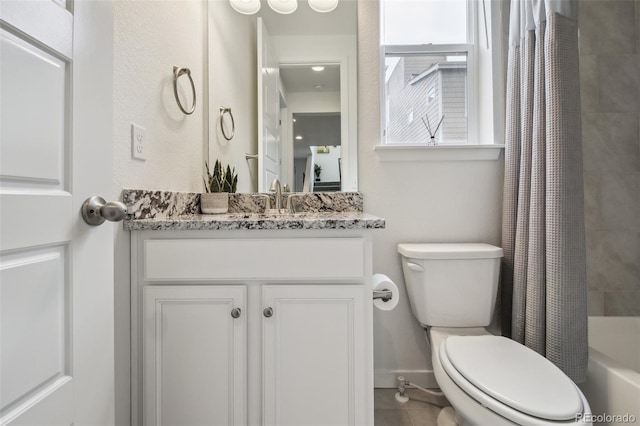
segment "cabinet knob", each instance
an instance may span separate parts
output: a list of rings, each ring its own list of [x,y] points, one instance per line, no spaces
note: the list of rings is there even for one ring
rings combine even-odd
[[[268,318],[272,316],[273,314],[273,309],[270,307],[268,307],[263,310],[263,312],[264,316]]]
[[[241,313],[241,309],[239,308],[233,308],[231,312],[231,316],[235,319],[240,317]]]

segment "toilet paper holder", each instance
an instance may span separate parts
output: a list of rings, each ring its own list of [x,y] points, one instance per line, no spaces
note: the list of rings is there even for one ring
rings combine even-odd
[[[383,302],[387,302],[391,300],[392,298],[392,294],[391,290],[385,289],[381,290],[373,290],[373,299],[382,299]]]

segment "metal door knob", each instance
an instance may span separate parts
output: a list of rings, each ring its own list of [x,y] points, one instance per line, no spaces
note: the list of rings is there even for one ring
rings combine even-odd
[[[236,319],[240,317],[241,315],[241,309],[239,308],[234,308],[233,310],[232,308],[231,314],[232,318]]]
[[[268,307],[263,310],[263,315],[268,318],[272,316],[273,314],[273,309],[270,307]]]
[[[99,226],[107,220],[114,222],[121,221],[126,217],[127,210],[125,205],[121,202],[117,201],[107,202],[101,197],[93,196],[84,201],[81,210],[82,216],[86,223],[92,226]]]

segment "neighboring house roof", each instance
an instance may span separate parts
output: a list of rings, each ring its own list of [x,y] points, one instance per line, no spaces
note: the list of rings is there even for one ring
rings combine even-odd
[[[433,73],[441,70],[456,69],[466,69],[466,61],[449,61],[447,62],[439,62],[433,65],[429,68],[423,72],[410,79],[408,83],[412,85],[418,82]]]

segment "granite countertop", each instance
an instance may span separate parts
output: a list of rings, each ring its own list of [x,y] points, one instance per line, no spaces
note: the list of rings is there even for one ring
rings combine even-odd
[[[124,224],[125,230],[256,230],[335,229],[381,229],[385,227],[384,219],[368,214],[359,212],[327,212],[315,213],[301,213],[278,215],[254,213],[239,213],[208,215],[198,214],[184,215],[162,218],[127,220]]]
[[[123,199],[128,209],[128,217],[124,222],[124,229],[129,231],[142,230],[292,230],[305,229],[309,230],[330,229],[385,229],[385,219],[362,212],[363,200],[362,194],[353,192],[321,193],[307,193],[295,199],[294,206],[301,213],[279,214],[264,214],[265,202],[265,195],[272,198],[271,205],[275,204],[274,194],[230,194],[229,214],[201,214],[199,204],[199,194],[141,190],[123,190]],[[287,198],[282,198],[283,206]]]

